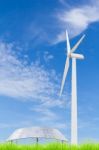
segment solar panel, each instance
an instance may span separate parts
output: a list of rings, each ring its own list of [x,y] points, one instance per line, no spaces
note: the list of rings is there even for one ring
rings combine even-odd
[[[15,130],[12,134],[7,140],[8,141],[12,141],[20,139],[31,138],[38,138],[53,139],[63,141],[67,141],[67,140],[63,134],[58,130],[57,129],[49,128],[35,127],[31,127],[29,128],[23,128]]]

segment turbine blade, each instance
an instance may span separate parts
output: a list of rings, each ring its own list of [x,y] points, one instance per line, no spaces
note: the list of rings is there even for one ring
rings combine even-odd
[[[60,94],[59,94],[61,97],[62,93],[64,86],[66,78],[68,72],[69,66],[69,58],[68,56],[66,60],[65,67],[63,77],[61,87]]]
[[[67,47],[67,53],[70,53],[70,45],[69,38],[67,30],[66,31],[66,35]]]
[[[83,40],[85,36],[84,34],[80,39],[74,46],[71,50],[71,53],[75,51]]]

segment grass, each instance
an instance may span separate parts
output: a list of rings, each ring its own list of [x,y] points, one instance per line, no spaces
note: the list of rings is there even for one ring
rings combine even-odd
[[[0,144],[0,150],[99,150],[99,144],[92,144],[90,143],[78,145],[78,146],[66,144],[56,143],[45,144],[41,144],[35,145],[37,144],[29,145],[22,145],[16,144],[7,143],[3,144]]]

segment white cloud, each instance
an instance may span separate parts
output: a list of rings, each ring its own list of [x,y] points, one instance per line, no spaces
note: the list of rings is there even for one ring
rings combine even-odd
[[[39,120],[42,125],[46,126],[50,126],[51,127],[52,126],[54,128],[63,129],[67,128],[67,124],[65,123],[64,122],[62,119],[61,113],[60,115],[57,111],[54,111],[50,108],[45,107],[42,105],[38,106],[37,106],[30,109],[30,110],[39,114]]]
[[[44,59],[46,63],[47,61],[47,63],[55,57],[47,51],[44,53]]]
[[[0,42],[0,95],[8,96],[11,97],[16,98],[20,100],[26,100],[35,101],[41,103],[46,107],[51,107],[60,106],[58,107],[64,106],[64,100],[65,94],[60,100],[58,96],[58,95],[60,87],[60,84],[58,80],[58,76],[56,75],[55,70],[47,70],[42,66],[36,62],[31,64],[32,65],[25,65],[24,61],[23,60],[19,60],[15,52],[14,53],[14,48],[16,48],[14,44],[9,44],[2,42]]]
[[[67,9],[63,11],[57,15],[61,26],[62,32],[59,34],[58,34],[56,39],[54,43],[55,43],[55,44],[64,40],[65,38],[65,30],[67,29],[69,33],[70,37],[73,37],[78,35],[87,29],[90,24],[96,22],[98,22],[99,20],[99,2],[98,4],[95,0],[94,4],[92,3],[91,3],[88,5],[83,5],[78,7],[74,7],[69,9]],[[64,35],[63,33],[64,31]]]
[[[45,122],[43,123],[47,122],[51,122],[59,121],[59,122],[57,122],[57,126],[59,123],[60,121],[61,119],[62,121],[63,116],[62,118],[62,114],[58,113],[60,112],[63,112],[68,106],[69,105],[68,100],[66,103],[65,99],[66,101],[66,95],[65,95],[61,98],[63,99],[52,99],[54,98],[49,99],[49,98],[38,105],[39,104],[31,106],[30,111],[32,111],[34,114],[35,112],[38,117],[39,115],[39,121],[43,122],[41,123]],[[53,108],[57,108],[57,110],[55,109]],[[59,112],[58,111],[59,109]]]
[[[33,102],[32,109],[28,109],[37,115],[41,116],[39,120],[39,122],[44,122],[44,120],[47,122],[54,122],[52,123],[53,125],[55,121],[60,120],[62,116],[57,112],[53,109],[56,107],[61,109],[66,109],[65,104],[68,100],[68,95],[64,94],[62,95],[61,100],[58,95],[59,94],[60,86],[59,79],[55,72],[55,70],[47,70],[37,62],[32,62],[30,66],[29,64],[19,59],[16,53],[16,46],[13,44],[8,44],[4,42],[0,42],[0,96],[4,95],[2,96],[12,97],[12,99],[16,99],[22,101],[31,101],[35,102],[35,106]],[[3,123],[0,123],[0,128],[10,128],[9,124],[7,125]],[[56,126],[60,126],[58,122]],[[50,55],[50,59],[53,59]],[[18,127],[13,125],[12,125],[14,127]],[[28,123],[31,124],[33,123]],[[27,124],[22,124],[25,125]],[[67,100],[66,99],[67,96]]]
[[[33,63],[29,66],[24,65],[24,62],[20,61],[15,55],[13,52],[14,50],[14,46],[10,44],[8,44],[1,42],[0,45],[0,95],[2,95],[14,97],[28,98],[35,99],[42,99],[47,97],[47,95],[53,95],[56,85],[54,85],[54,81],[51,81],[51,79],[54,80],[55,78],[52,72],[52,74],[51,74],[45,69],[41,66],[36,63]]]
[[[58,1],[62,4],[65,4],[67,2],[64,0],[60,0]]]
[[[43,120],[48,121],[55,120],[59,119],[59,118],[55,112],[54,113],[51,109],[44,107],[43,107],[39,106],[41,107],[37,106],[32,109],[31,110],[36,112],[40,114],[42,116],[38,119],[41,120],[42,120],[45,121]]]

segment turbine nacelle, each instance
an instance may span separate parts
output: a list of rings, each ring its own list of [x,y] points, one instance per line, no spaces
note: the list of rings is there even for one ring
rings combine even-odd
[[[69,56],[67,57],[71,58],[82,59],[83,60],[84,59],[84,55],[75,53],[71,53],[67,55]]]

